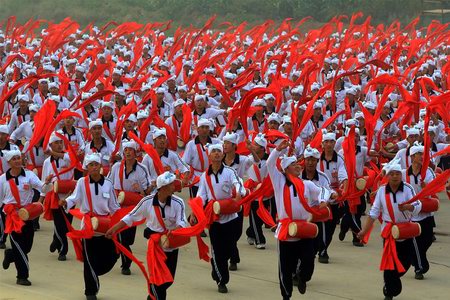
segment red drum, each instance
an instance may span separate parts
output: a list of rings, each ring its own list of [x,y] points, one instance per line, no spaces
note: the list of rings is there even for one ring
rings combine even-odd
[[[24,221],[36,219],[38,217],[44,212],[44,208],[43,204],[39,202],[34,202],[36,203],[31,203],[19,209],[18,212],[19,217]]]
[[[214,213],[218,215],[223,214],[230,214],[239,212],[241,210],[241,206],[234,200],[232,199],[229,199],[225,200],[215,201],[213,204],[213,209]]]
[[[76,184],[77,181],[73,180],[58,180],[53,183],[53,189],[55,193],[68,194],[73,192],[75,188]]]
[[[324,222],[330,220],[332,217],[331,211],[329,207],[328,206],[321,208],[317,208],[318,214],[312,214],[308,220],[310,222],[316,223],[317,222]]]
[[[367,180],[368,176],[363,176],[365,177],[358,178],[356,181],[356,188],[360,191],[364,190],[365,189],[367,184]]]
[[[318,228],[316,224],[305,221],[301,220],[303,221],[294,221],[289,224],[288,231],[290,237],[305,239],[311,238],[315,238],[318,234]]]
[[[97,216],[91,218],[91,221],[94,232],[104,234],[108,231],[111,225],[111,217],[109,216]]]
[[[138,204],[143,197],[141,194],[133,192],[124,191],[120,191],[118,195],[118,201],[121,206],[134,206]]]
[[[188,244],[191,240],[190,237],[183,236],[167,235],[162,235],[160,241],[161,246],[163,249],[167,249],[171,248],[172,249],[181,247]]]
[[[419,223],[413,222],[406,222],[404,223],[400,223],[392,226],[391,233],[394,239],[396,240],[403,239],[407,239],[419,236],[421,233],[421,227]]]
[[[427,213],[431,212],[435,212],[438,211],[439,207],[439,199],[433,198],[425,200],[420,200],[421,204],[422,202],[422,207],[421,212]]]
[[[102,166],[100,170],[100,174],[106,176],[109,174],[110,168],[106,166]]]

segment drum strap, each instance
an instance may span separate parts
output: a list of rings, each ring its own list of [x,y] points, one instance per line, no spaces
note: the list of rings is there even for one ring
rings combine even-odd
[[[209,174],[205,173],[205,176],[207,184],[211,192],[211,194],[213,198],[213,200],[215,200],[216,202],[217,199],[215,195],[213,185],[212,187],[211,176]]]
[[[172,115],[172,120],[173,128],[174,132],[178,135],[179,134],[178,129],[178,122],[174,115]]]
[[[94,214],[92,198],[91,189],[90,191],[89,175],[84,177],[85,191],[87,198],[88,203],[90,211],[90,216],[93,216]]]
[[[394,224],[396,223],[395,218],[395,216],[391,200],[390,193],[391,192],[387,192],[385,195],[386,206],[390,216],[392,223]]]
[[[259,168],[254,164],[253,163],[253,168],[259,184],[260,183],[262,182],[261,174]]]
[[[51,162],[52,168],[55,174],[59,181],[60,180],[61,180],[59,176],[59,174],[58,170],[54,161]]]
[[[12,194],[16,202],[18,207],[20,208],[21,207],[20,196],[19,191],[14,179],[9,179],[8,181],[10,188]]]
[[[105,130],[105,132],[112,142],[113,141],[115,140],[111,132],[109,127],[108,127],[106,123],[102,123],[104,124],[102,125],[104,130]]]
[[[124,174],[125,160],[122,160],[120,164],[119,173],[119,178],[121,190],[124,190],[123,186]]]
[[[205,161],[203,156],[203,152],[201,144],[196,144],[197,151],[201,165],[201,171],[203,172],[205,169]]]

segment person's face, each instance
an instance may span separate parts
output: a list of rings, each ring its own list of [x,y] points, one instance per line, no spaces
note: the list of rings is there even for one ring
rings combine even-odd
[[[64,148],[64,144],[62,140],[57,140],[50,144],[50,146],[54,152],[61,153],[62,153]]]
[[[98,126],[93,126],[90,130],[93,138],[97,138],[101,137],[102,133],[102,126],[100,126],[96,125]]]
[[[279,123],[275,121],[270,121],[268,126],[270,130],[271,129],[278,130],[279,127]]]
[[[87,170],[89,175],[98,175],[100,174],[101,164],[100,164],[97,162],[92,162],[87,165]]]
[[[224,141],[223,145],[223,149],[225,154],[229,153],[233,153],[235,150],[236,146],[232,143],[229,141]]]
[[[385,115],[388,115],[390,112],[390,107],[383,107],[382,113]]]
[[[359,118],[357,119],[359,123],[359,127],[361,128],[364,128],[365,126],[365,119],[363,118]]]
[[[202,109],[206,107],[206,101],[202,100],[199,100],[195,101],[195,107],[198,109]]]
[[[155,147],[159,149],[165,149],[167,146],[167,137],[163,135],[162,135],[153,140],[154,141]]]
[[[125,97],[118,94],[116,94],[114,98],[115,99],[115,103],[119,105],[120,104],[124,103]]]
[[[184,106],[180,105],[178,105],[174,108],[174,112],[177,114],[181,113],[182,111],[182,107]]]
[[[221,150],[215,149],[214,150],[213,149],[209,155],[209,160],[212,162],[221,162],[224,156],[224,155]]]
[[[173,182],[169,184],[164,186],[159,189],[162,193],[166,194],[171,195],[175,192],[175,186]]]
[[[178,91],[180,98],[185,99],[187,96],[187,92],[183,90],[180,90]]]
[[[10,161],[9,159],[9,165],[10,163],[11,168],[21,168],[22,166],[22,157],[19,155],[15,155],[17,156],[12,157]]]
[[[274,105],[274,98],[273,98],[269,97],[271,98],[266,99],[266,106],[271,107],[275,106]]]
[[[209,126],[202,126],[198,127],[198,131],[197,129],[199,135],[205,137],[203,136],[208,136],[210,131],[210,130]]]
[[[323,141],[323,146],[324,150],[329,151],[334,150],[335,144],[336,142],[333,140],[325,140],[327,141]]]
[[[39,89],[42,91],[47,91],[48,89],[48,84],[45,82],[39,84]]]
[[[413,155],[412,156],[412,162],[418,163],[422,163],[423,159],[423,153],[419,152]]]
[[[295,162],[291,164],[285,169],[285,172],[287,175],[291,175],[297,177],[299,176],[301,172],[301,168],[299,164],[296,162]]]
[[[314,117],[319,118],[322,113],[321,108],[316,108],[316,110],[315,108],[313,112],[314,116]]]
[[[396,185],[400,184],[400,183],[402,179],[402,173],[399,171],[390,171],[388,175],[389,184]]]
[[[158,101],[162,101],[164,97],[164,93],[156,93],[156,97]]]
[[[119,74],[115,73],[113,73],[112,77],[113,81],[120,81],[121,76]]]
[[[64,119],[64,124],[65,126],[70,128],[71,127],[72,127],[75,121],[76,120],[72,117],[71,117]]]
[[[308,171],[313,171],[317,169],[317,167],[318,159],[317,159],[313,157],[309,157],[305,158],[305,169]]]
[[[286,134],[287,132],[288,134],[292,132],[292,125],[291,123],[287,123],[283,125],[283,128]]]
[[[134,159],[136,158],[136,154],[134,149],[129,147],[124,149],[124,155],[125,159],[129,160],[130,159]]]
[[[107,106],[103,107],[102,106],[102,111],[104,116],[106,117],[110,117],[112,115],[113,109],[109,107],[105,107]]]
[[[59,90],[57,88],[51,87],[53,88],[49,89],[49,92],[53,95],[58,95],[59,94]]]
[[[7,141],[8,139],[8,134],[4,133],[0,133],[0,140],[2,143]]]
[[[129,120],[125,120],[124,122],[124,126],[125,130],[129,131],[130,130],[134,129],[134,125],[135,123],[133,121]]]
[[[411,145],[416,141],[418,140],[419,136],[415,134],[413,135],[409,135],[407,138],[408,143]]]
[[[28,105],[28,102],[26,101],[19,101],[19,108],[22,109],[26,109]]]

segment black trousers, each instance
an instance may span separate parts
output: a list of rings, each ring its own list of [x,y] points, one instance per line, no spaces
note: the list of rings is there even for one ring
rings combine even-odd
[[[130,228],[125,230],[120,233],[119,234],[119,242],[126,248],[131,252],[132,252],[131,248],[130,246],[134,244],[136,233],[136,227],[132,227]],[[129,269],[131,265],[132,261],[122,253],[120,253],[122,265],[121,266],[122,269]]]
[[[414,267],[416,272],[426,273],[429,269],[429,263],[427,257],[427,251],[431,245],[433,241],[433,233],[434,217],[430,216],[418,222],[421,226],[421,235],[417,237],[413,238],[414,253],[412,257],[412,263]]]
[[[264,223],[261,219],[257,214],[257,210],[259,206],[259,204],[256,200],[251,203],[251,208],[249,216],[249,226],[246,230],[246,233],[247,237],[255,239],[255,242],[257,245],[266,243],[266,239],[263,232],[262,228]],[[267,200],[262,203],[267,207],[271,206],[270,205],[270,199]]]
[[[0,210],[0,243],[6,243],[7,238],[8,234],[4,233],[5,229],[6,216],[3,210],[4,205],[1,205]]]
[[[292,274],[297,273],[299,280],[306,282],[310,281],[314,270],[315,251],[314,250],[314,239],[303,239],[298,241],[278,241],[278,258],[280,290],[283,298],[289,298],[292,296],[293,282]]]
[[[276,224],[277,218],[277,211],[275,199],[273,196],[269,201],[269,211],[272,217]]]
[[[357,210],[356,214],[351,214],[349,205],[347,201],[345,201],[343,212],[343,216],[340,224],[340,228],[341,232],[345,232],[346,233],[350,230],[352,231],[353,237],[353,241],[359,241],[359,239],[357,238],[355,233],[357,233],[362,230],[361,229],[361,217],[365,211],[366,209],[366,201],[364,196],[363,195],[360,199],[361,203],[357,206]]]
[[[238,214],[237,222],[234,232],[233,230],[235,242],[234,241],[230,259],[230,263],[234,263],[235,264],[240,263],[240,259],[239,250],[237,246],[237,243],[242,235],[243,229],[243,219],[244,219],[243,215],[243,211],[241,210]]]
[[[68,241],[67,237],[68,229],[66,222],[66,218],[72,224],[73,217],[71,214],[67,213],[61,208],[57,209],[51,209],[54,223],[54,231],[52,244],[55,244],[58,251],[60,255],[66,255],[68,251]]]
[[[222,224],[215,222],[211,225],[209,229],[211,245],[212,259],[211,257],[212,273],[212,278],[219,284],[227,284],[229,280],[228,260],[231,258],[232,252],[235,246],[236,241],[235,237],[236,235],[235,233],[238,228],[240,222],[237,218],[233,220],[226,223]]]
[[[406,273],[411,265],[411,259],[413,252],[413,246],[412,239],[408,239],[401,242],[396,242],[396,246],[398,257],[404,268],[405,268],[405,272],[400,273],[396,270],[385,270],[383,274],[384,280],[384,285],[383,292],[385,296],[397,297],[401,293],[402,289],[401,277]]]
[[[172,284],[172,282],[168,283],[166,283],[162,285],[155,285],[153,283],[150,287],[151,294],[157,299],[155,300],[166,300],[167,296],[167,290]],[[165,253],[167,257],[166,264],[173,278],[175,278],[176,268],[177,267],[178,255],[179,250],[177,249],[174,250],[170,252],[165,252]]]
[[[106,274],[113,268],[118,258],[118,255],[113,241],[102,236],[95,236],[89,239],[83,239],[84,276],[85,288],[85,295],[96,295],[98,292],[100,287],[99,276]]]
[[[342,208],[337,204],[333,204],[335,205],[330,205],[330,207],[333,217],[332,219],[325,222],[316,223],[318,227],[318,235],[315,240],[315,246],[317,253],[321,256],[328,256],[327,250],[332,240],[336,227],[340,220],[342,213]]]
[[[10,237],[11,249],[5,249],[5,255],[6,259],[10,262],[14,262],[17,272],[17,278],[23,279],[27,279],[29,276],[29,263],[28,254],[31,250],[33,244],[34,234],[33,221],[26,221],[21,233],[13,232],[9,235]]]

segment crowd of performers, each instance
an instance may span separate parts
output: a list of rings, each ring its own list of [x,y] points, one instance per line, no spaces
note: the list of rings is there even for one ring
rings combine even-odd
[[[224,23],[212,30],[213,17],[201,29],[177,28],[172,37],[167,34],[172,22],[144,24],[110,22],[101,28],[91,25],[83,28],[68,18],[57,24],[43,20],[31,20],[21,25],[12,17],[5,21],[0,36],[0,200],[2,207],[0,246],[4,250],[3,269],[15,265],[18,285],[31,286],[29,254],[41,219],[53,221],[54,233],[49,249],[61,263],[66,260],[72,239],[76,256],[84,265],[85,296],[94,300],[99,290],[99,277],[112,269],[120,257],[122,275],[131,275],[130,268],[134,263],[147,280],[148,299],[165,299],[176,274],[179,248],[196,239],[200,259],[211,262],[211,274],[219,293],[226,293],[231,271],[238,271],[241,260],[237,243],[242,236],[258,250],[263,250],[273,231],[277,244],[279,286],[283,299],[291,299],[294,284],[302,295],[313,275],[316,256],[319,263],[327,264],[334,257],[329,248],[336,231],[340,241],[351,237],[354,247],[365,247],[375,222],[380,222],[384,245],[380,267],[384,277],[383,294],[386,300],[398,296],[402,289],[401,278],[412,265],[417,280],[423,279],[430,267],[426,253],[434,241],[435,213],[440,205],[436,194],[446,189],[448,173],[450,91],[449,35],[447,25],[434,21],[428,27],[418,28],[418,19],[403,27],[398,23],[373,26],[358,13],[349,18],[341,15],[318,29],[305,31],[301,27],[307,18],[297,23],[287,19],[278,26],[269,21],[251,28]],[[132,252],[137,227],[145,223],[144,238],[148,246],[145,266]],[[181,199],[178,192],[189,189],[190,199]],[[81,228],[72,226],[73,217],[81,220]]]

